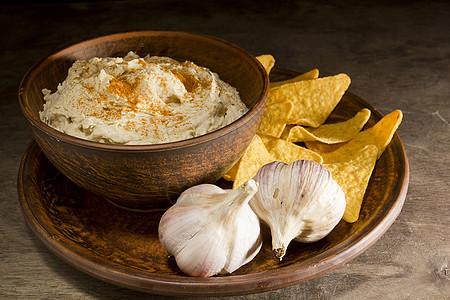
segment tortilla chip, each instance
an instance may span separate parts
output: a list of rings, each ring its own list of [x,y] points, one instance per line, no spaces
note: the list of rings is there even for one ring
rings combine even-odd
[[[233,189],[237,187],[246,182],[254,177],[259,169],[264,165],[273,161],[274,160],[265,147],[261,139],[258,135],[255,135],[250,144],[246,150],[243,155],[237,163],[235,178],[233,184]]]
[[[343,144],[337,149],[333,151],[325,153],[326,152],[319,152],[323,157],[325,162],[328,163],[343,160],[343,157],[350,157],[354,155],[367,145],[375,145],[378,149],[378,155],[377,159],[379,158],[392,139],[394,134],[402,120],[403,113],[399,110],[395,110],[384,117],[372,127],[357,134],[353,139],[348,142]]]
[[[350,84],[350,78],[345,74],[338,74],[338,75],[310,80],[305,80],[283,85],[277,88],[270,89],[266,105],[270,105],[276,103],[284,101],[288,99],[293,102],[294,108],[289,120],[289,124],[295,124],[299,125],[317,127],[323,124],[340,100]]]
[[[290,142],[295,142],[318,141],[328,144],[335,144],[349,141],[359,133],[370,117],[371,113],[369,109],[362,109],[353,117],[347,121],[331,124],[324,124],[317,128],[305,128],[301,126],[295,126],[289,129],[286,140]]]
[[[282,139],[269,136],[260,136],[267,150],[274,159],[289,164],[297,160],[312,160],[322,164],[323,160],[322,157],[318,154],[303,147],[297,145],[293,143],[288,142]]]
[[[239,161],[233,165],[231,169],[230,169],[222,176],[225,180],[230,181],[234,181],[236,177],[236,173],[238,168],[239,162]]]
[[[275,82],[271,82],[270,84],[270,88],[273,88],[278,87],[285,84],[293,83],[298,81],[305,80],[317,79],[319,75],[319,71],[318,69],[314,69],[295,77],[294,78],[282,81]]]
[[[327,144],[317,141],[308,141],[304,143],[306,147],[306,148],[310,150],[318,153],[322,155],[329,153],[338,149],[348,142],[343,143],[331,144]]]
[[[267,73],[268,74],[270,74],[271,69],[274,67],[275,61],[274,57],[273,56],[269,54],[264,54],[266,55],[261,55],[256,57],[258,60],[263,66]]]
[[[292,112],[293,108],[293,103],[290,101],[285,101],[277,103],[265,107],[264,109],[262,118],[257,132],[261,134],[269,135],[275,137],[280,137]]]
[[[331,174],[333,179],[338,183],[344,192],[346,199],[346,208],[343,217],[344,220],[350,223],[356,222],[358,220],[361,207],[366,190],[377,159],[378,148],[373,145],[369,145],[362,148],[354,157],[349,157],[349,161],[342,161],[324,165]]]

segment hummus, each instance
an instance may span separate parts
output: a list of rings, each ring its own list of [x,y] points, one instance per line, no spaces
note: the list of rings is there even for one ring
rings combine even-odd
[[[116,144],[153,144],[179,141],[206,134],[232,123],[249,110],[241,100],[236,89],[220,79],[216,73],[188,61],[180,62],[167,57],[149,56],[142,58],[132,51],[122,58],[94,58],[87,60],[78,60],[72,65],[64,82],[60,83],[54,93],[47,89],[43,89],[45,103],[40,115],[41,120],[50,126],[69,135],[97,142]]]

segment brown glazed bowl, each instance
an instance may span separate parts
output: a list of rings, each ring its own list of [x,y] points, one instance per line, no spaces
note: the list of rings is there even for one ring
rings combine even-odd
[[[34,138],[43,152],[59,171],[80,187],[99,195],[118,206],[135,210],[149,210],[166,208],[175,201],[179,194],[188,187],[202,183],[212,183],[219,179],[242,155],[255,133],[261,118],[268,91],[268,77],[263,67],[252,55],[235,45],[217,38],[193,33],[168,31],[138,31],[113,34],[91,39],[71,45],[51,54],[32,67],[23,78],[19,90],[19,102],[23,113],[30,125]],[[60,132],[43,123],[38,116],[43,107],[43,87],[55,91],[58,84],[65,80],[68,70],[75,60],[97,57],[113,57],[124,56],[131,50],[142,56],[149,55],[167,56],[180,61],[188,60],[210,69],[238,90],[242,100],[250,111],[230,125],[209,134],[183,141],[151,145],[111,145],[80,139]]]

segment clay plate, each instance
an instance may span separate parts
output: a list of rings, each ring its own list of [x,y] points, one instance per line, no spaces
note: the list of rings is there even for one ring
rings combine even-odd
[[[231,275],[210,277],[205,279],[189,277],[179,271],[175,262],[161,246],[157,237],[158,222],[163,212],[141,213],[128,211],[115,207],[104,199],[78,187],[61,174],[46,158],[34,141],[28,147],[22,161],[18,178],[19,201],[26,221],[40,240],[55,254],[76,268],[90,275],[111,283],[133,289],[157,294],[183,296],[224,296],[257,293],[291,286],[322,275],[346,263],[363,252],[385,233],[401,211],[406,195],[409,178],[408,162],[399,136],[395,134],[393,140],[377,163],[366,193],[359,220],[351,225],[342,220],[326,238],[311,244],[291,243],[282,262],[275,258],[271,250],[270,234],[264,227],[264,243],[261,252],[249,263]],[[336,120],[348,119],[365,106],[373,111],[367,127],[373,126],[383,116],[368,103],[351,92],[347,92],[329,119]],[[274,69],[271,76],[274,81],[290,78],[299,74],[293,71]],[[218,181],[219,185],[227,186],[226,182]]]

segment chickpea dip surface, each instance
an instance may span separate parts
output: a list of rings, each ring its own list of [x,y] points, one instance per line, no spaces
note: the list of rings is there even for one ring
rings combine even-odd
[[[103,143],[135,145],[164,143],[184,140],[214,131],[235,121],[249,110],[241,100],[236,89],[220,79],[216,73],[188,61],[180,62],[167,57],[147,56],[142,58],[130,51],[124,58],[96,58],[76,61],[69,70],[67,78],[59,85],[54,93],[47,89],[43,89],[45,105],[40,114],[41,120],[50,126],[64,133],[80,138]]]

